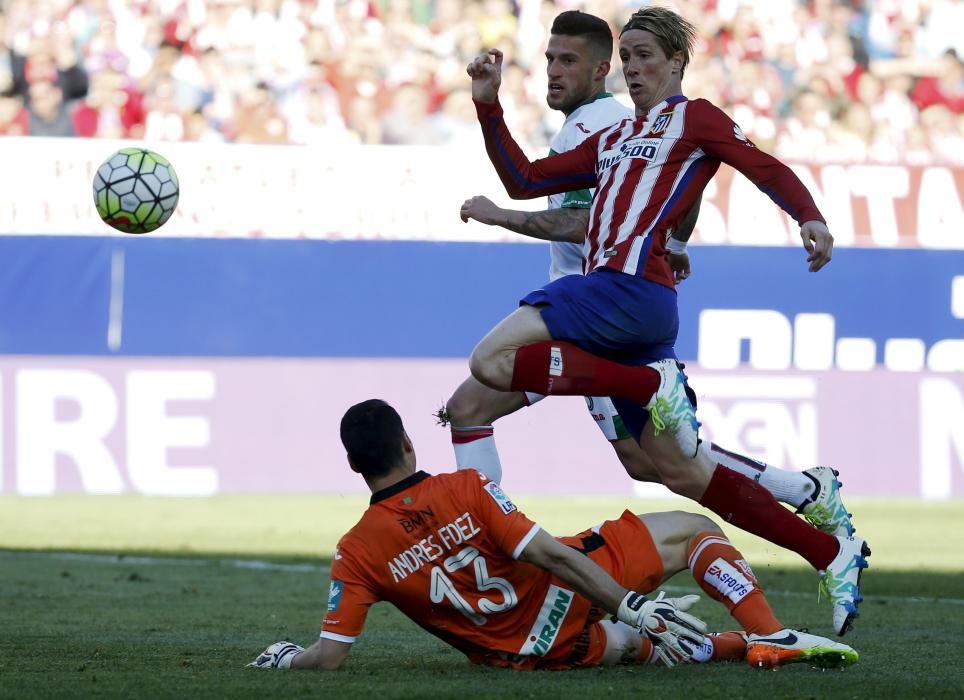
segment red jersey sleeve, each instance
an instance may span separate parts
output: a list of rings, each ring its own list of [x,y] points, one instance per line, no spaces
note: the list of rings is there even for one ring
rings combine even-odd
[[[596,167],[596,152],[599,134],[593,134],[572,150],[530,162],[509,132],[504,120],[502,106],[496,101],[492,103],[475,102],[478,117],[482,130],[487,152],[510,197],[517,199],[529,199],[550,194],[594,188],[597,184]]]
[[[707,155],[732,166],[743,174],[785,211],[800,225],[811,220],[825,221],[809,192],[792,170],[774,157],[760,150],[746,138],[739,126],[720,109],[703,99],[692,100],[688,107],[687,116],[691,118],[696,140]]]
[[[365,574],[365,568],[354,560],[351,550],[351,544],[343,538],[336,550],[331,569],[331,577],[326,615],[323,620],[320,637],[352,644],[361,632],[371,605],[381,600],[373,580]]]
[[[475,511],[493,543],[506,555],[518,559],[525,547],[539,531],[540,527],[521,512],[495,482],[488,479],[480,473],[477,480],[472,480],[475,484],[474,495]]]

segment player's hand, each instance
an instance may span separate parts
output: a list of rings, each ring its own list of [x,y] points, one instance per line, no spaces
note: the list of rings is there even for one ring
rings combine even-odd
[[[487,52],[476,57],[467,67],[467,73],[472,79],[472,96],[476,101],[489,103],[496,101],[501,83],[502,72],[503,54],[500,50],[492,48]]]
[[[691,273],[690,260],[687,252],[675,253],[670,252],[668,255],[668,261],[676,283],[679,283],[688,278]]]
[[[815,220],[804,223],[801,227],[800,232],[804,247],[808,253],[809,271],[814,272],[818,271],[832,259],[833,237],[825,223]]]
[[[497,225],[497,215],[502,210],[486,197],[482,196],[476,196],[468,199],[462,204],[460,211],[460,216],[463,222],[467,222],[472,219],[488,225]]]
[[[620,604],[617,616],[619,620],[635,627],[647,635],[654,645],[655,652],[665,665],[670,667],[681,661],[689,661],[697,648],[703,643],[707,627],[703,621],[686,612],[700,597],[691,595],[673,599],[665,598],[662,591],[655,600],[651,600],[637,593],[629,592]]]
[[[303,647],[286,641],[283,641],[272,644],[267,648],[252,662],[246,666],[264,669],[289,669],[295,656],[304,651]]]

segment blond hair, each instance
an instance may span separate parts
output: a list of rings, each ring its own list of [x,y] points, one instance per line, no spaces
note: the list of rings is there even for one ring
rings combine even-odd
[[[689,62],[691,53],[696,39],[696,29],[694,25],[675,12],[667,8],[655,6],[649,6],[636,11],[630,18],[621,30],[620,35],[630,30],[639,30],[646,31],[654,35],[667,58],[671,58],[676,52],[681,52],[683,56],[681,76]]]

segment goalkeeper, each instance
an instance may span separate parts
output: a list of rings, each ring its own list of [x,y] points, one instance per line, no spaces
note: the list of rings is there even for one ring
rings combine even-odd
[[[416,469],[415,451],[396,410],[381,400],[369,400],[351,407],[341,420],[340,433],[351,469],[363,477],[373,493],[370,507],[339,543],[333,558],[328,602],[319,640],[307,650],[286,641],[272,644],[250,665],[263,668],[336,669],[345,661],[372,604],[385,599],[426,630],[467,655],[472,662],[519,668],[568,668],[625,663],[674,663],[744,659],[754,666],[768,668],[802,660],[821,667],[847,666],[858,659],[849,646],[807,633],[786,629],[775,617],[748,564],[715,525],[704,516],[680,512],[635,515],[629,512],[573,537],[554,538],[519,511],[496,484],[472,469],[432,476]],[[707,636],[705,623],[687,612],[699,596],[677,598],[645,597],[669,578],[687,567],[706,594],[724,604],[744,631]]]

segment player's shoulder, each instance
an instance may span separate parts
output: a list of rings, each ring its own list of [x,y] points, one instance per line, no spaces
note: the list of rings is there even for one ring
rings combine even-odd
[[[454,472],[441,473],[430,478],[440,486],[451,489],[476,491],[490,481],[484,474],[477,470],[470,467],[460,469]]]
[[[690,99],[685,102],[685,109],[688,117],[696,116],[700,118],[713,119],[725,118],[729,120],[725,112],[716,105],[704,98],[697,98],[695,99]]]
[[[607,96],[595,100],[582,106],[574,113],[569,121],[574,129],[578,129],[585,137],[587,131],[591,134],[609,126],[614,125],[626,119],[633,119],[634,111],[612,96]]]

